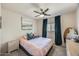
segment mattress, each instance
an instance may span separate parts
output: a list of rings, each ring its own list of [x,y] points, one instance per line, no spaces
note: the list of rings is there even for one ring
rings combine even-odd
[[[53,43],[52,40],[47,38],[40,37],[38,38],[33,39],[29,40],[25,40],[25,39],[20,40],[20,45],[27,51],[32,55],[37,56],[42,56],[46,55],[49,50],[51,47],[52,45],[53,47]]]

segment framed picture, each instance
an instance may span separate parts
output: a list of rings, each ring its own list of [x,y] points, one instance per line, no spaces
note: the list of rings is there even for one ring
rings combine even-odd
[[[2,26],[2,17],[0,15],[0,30]]]
[[[32,21],[30,21],[26,18],[21,17],[21,29],[24,30],[28,30],[32,31],[33,24]]]

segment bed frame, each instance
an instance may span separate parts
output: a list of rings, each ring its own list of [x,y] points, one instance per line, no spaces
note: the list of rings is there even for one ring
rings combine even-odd
[[[25,54],[29,56],[34,56],[32,55],[27,51],[19,44],[19,48],[21,48],[24,52]],[[53,48],[54,48],[52,45],[51,47],[47,53],[46,55],[47,57],[49,53],[52,49]]]

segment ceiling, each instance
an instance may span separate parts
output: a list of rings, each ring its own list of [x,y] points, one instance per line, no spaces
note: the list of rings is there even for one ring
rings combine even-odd
[[[38,9],[43,8],[44,9],[49,8],[49,11],[46,13],[53,15],[51,17],[55,15],[57,15],[65,13],[71,12],[75,10],[76,10],[76,9],[78,5],[77,3],[3,3],[2,6],[2,8],[5,8],[13,11],[26,16],[29,18],[34,19],[40,18],[38,17],[34,17],[37,15],[39,15],[33,12],[35,10],[40,12],[40,10]]]

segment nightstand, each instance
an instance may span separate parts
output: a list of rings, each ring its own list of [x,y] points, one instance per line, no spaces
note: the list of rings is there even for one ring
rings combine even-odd
[[[8,44],[8,53],[13,51],[19,49],[19,40],[17,39],[15,40],[9,41]]]

